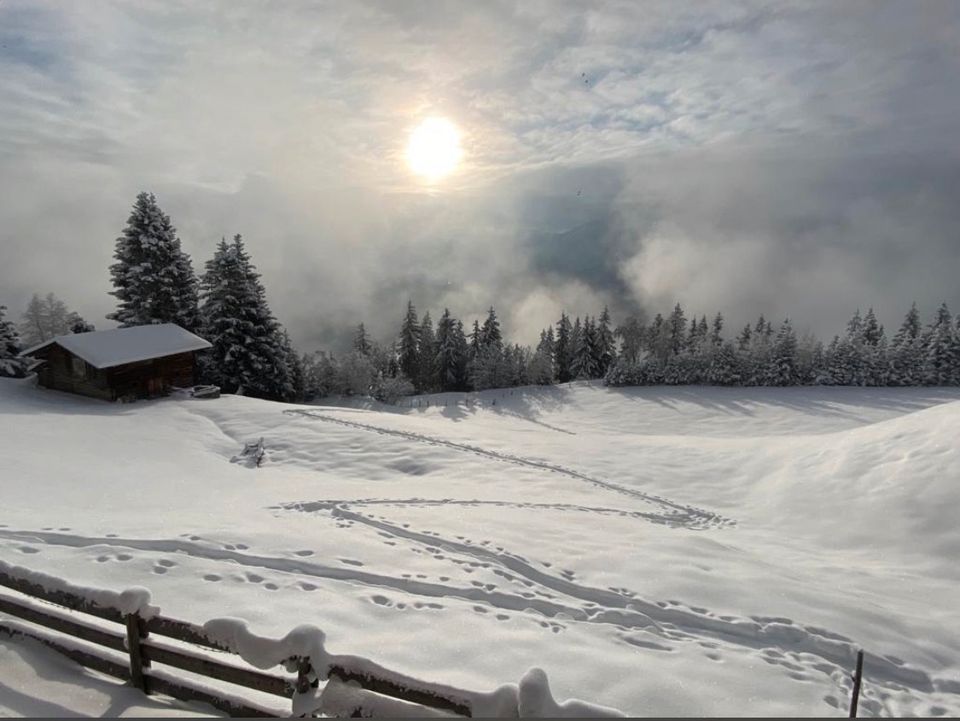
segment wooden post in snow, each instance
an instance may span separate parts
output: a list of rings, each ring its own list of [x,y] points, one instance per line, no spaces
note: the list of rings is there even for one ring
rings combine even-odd
[[[849,718],[856,718],[859,698],[862,680],[862,671],[864,654],[862,650],[859,650],[857,656],[856,670],[853,679],[854,683],[852,693],[851,703],[849,713]]]
[[[150,693],[143,670],[150,667],[150,661],[144,658],[140,641],[147,637],[148,633],[145,628],[143,622],[138,613],[126,615],[127,646],[129,655],[131,681],[133,686],[146,694]]]

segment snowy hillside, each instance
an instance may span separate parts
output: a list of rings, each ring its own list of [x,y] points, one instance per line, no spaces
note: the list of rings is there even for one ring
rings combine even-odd
[[[88,585],[114,589],[146,585],[165,612],[197,622],[224,615],[245,617],[258,634],[281,635],[302,622],[324,628],[331,651],[362,654],[404,673],[482,691],[517,680],[532,666],[545,669],[557,698],[577,697],[640,715],[844,715],[856,648],[868,651],[861,711],[864,715],[960,715],[960,526],[956,523],[960,489],[960,389],[684,388],[609,389],[593,383],[423,397],[419,407],[293,406],[230,396],[208,401],[173,399],[117,406],[34,388],[29,381],[0,380],[0,559]],[[246,443],[263,438],[266,455],[262,468],[234,461]]]

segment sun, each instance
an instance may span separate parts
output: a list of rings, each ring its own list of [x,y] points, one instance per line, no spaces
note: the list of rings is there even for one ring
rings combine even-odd
[[[460,144],[460,134],[456,126],[446,118],[429,118],[422,121],[411,133],[406,151],[406,156],[409,167],[415,174],[419,175],[429,182],[435,182],[448,175],[458,167],[463,154]]]

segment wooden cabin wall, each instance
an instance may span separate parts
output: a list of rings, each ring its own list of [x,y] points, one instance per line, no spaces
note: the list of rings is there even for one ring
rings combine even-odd
[[[191,352],[179,354],[125,365],[107,369],[107,383],[117,398],[129,395],[140,397],[159,395],[160,389],[167,389],[171,386],[185,387],[194,385],[195,371],[195,354]],[[155,380],[155,388],[151,389],[150,381]]]
[[[57,345],[52,345],[46,355],[46,363],[38,373],[38,382],[45,387],[113,401],[114,396],[107,383],[107,376],[105,372],[85,363],[85,377],[80,377],[74,374],[73,367],[73,360],[75,356],[65,349]]]
[[[76,376],[73,367],[73,354],[58,345],[53,345],[36,356],[45,358],[46,362],[38,371],[38,383],[45,387],[108,400],[129,396],[141,398],[159,395],[173,386],[182,387],[192,386],[195,382],[195,352],[189,352],[122,365],[107,369],[97,369],[85,363],[85,377]]]

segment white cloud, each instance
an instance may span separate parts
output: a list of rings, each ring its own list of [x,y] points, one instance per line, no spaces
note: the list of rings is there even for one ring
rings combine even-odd
[[[877,150],[925,160],[955,145],[958,9],[950,2],[926,2],[922,13],[897,3],[509,3],[253,3],[92,0],[82,3],[5,0],[0,6],[0,287],[0,301],[19,308],[33,291],[55,290],[95,321],[110,309],[106,267],[133,198],[141,188],[157,192],[199,267],[221,235],[243,232],[262,271],[276,311],[305,345],[332,338],[333,329],[364,319],[381,334],[390,326],[372,316],[411,297],[438,313],[444,303],[463,316],[480,315],[490,303],[517,305],[504,322],[529,339],[532,326],[564,305],[573,312],[596,313],[601,301],[621,306],[678,295],[712,307],[761,305],[782,291],[799,307],[807,277],[815,279],[822,302],[802,306],[818,318],[837,314],[827,308],[873,292],[869,277],[884,277],[904,233],[913,232],[921,261],[934,265],[932,295],[956,288],[938,272],[952,255],[946,205],[954,178],[896,164],[888,190],[850,180],[827,191],[813,187],[844,174],[824,169]],[[623,261],[620,286],[598,287],[596,277],[554,276],[537,266],[528,244],[541,230],[562,231],[606,214],[626,231],[611,247],[610,265]],[[402,162],[407,132],[425,114],[447,115],[462,127],[466,161],[436,197],[427,196]],[[791,218],[829,215],[819,232],[803,236],[814,251],[798,254]],[[563,222],[532,224],[530,206],[549,195]],[[590,166],[621,168],[628,181],[594,187]],[[755,257],[767,277],[750,278],[730,257]],[[760,147],[788,153],[790,166],[757,162]],[[903,280],[889,305],[908,303],[912,291]],[[929,182],[921,198],[907,193],[910,182]],[[899,213],[885,212],[892,197],[903,198]]]

